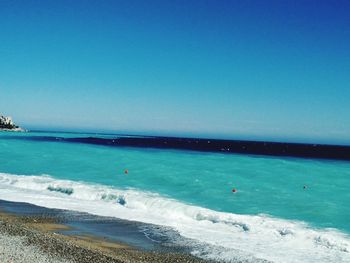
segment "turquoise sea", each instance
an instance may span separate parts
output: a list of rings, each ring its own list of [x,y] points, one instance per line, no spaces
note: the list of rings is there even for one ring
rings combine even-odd
[[[172,228],[185,238],[193,240],[193,254],[205,258],[230,262],[238,259],[254,262],[260,259],[275,262],[350,262],[350,162],[342,161],[290,158],[146,148],[116,147],[59,141],[39,140],[43,137],[85,137],[118,138],[112,135],[32,132],[24,133],[0,132],[0,199],[11,201],[26,202],[51,208],[60,208],[88,212],[93,214],[149,223]],[[37,136],[37,140],[23,138]],[[231,192],[234,187],[237,191]]]

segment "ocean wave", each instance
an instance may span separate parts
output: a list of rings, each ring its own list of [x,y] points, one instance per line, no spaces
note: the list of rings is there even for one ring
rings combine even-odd
[[[253,262],[264,260],[275,262],[350,262],[350,239],[348,235],[334,229],[315,229],[303,222],[287,220],[271,217],[267,215],[241,215],[216,211],[188,204],[150,192],[142,191],[135,189],[118,189],[106,186],[66,180],[59,180],[47,175],[29,176],[0,173],[0,199],[11,201],[26,202],[50,208],[65,209],[86,212],[93,214],[143,222],[170,227],[177,231],[181,236],[193,240],[193,254],[204,258],[232,262],[238,259]]]
[[[73,188],[66,188],[58,186],[54,186],[50,185],[47,188],[47,190],[52,191],[54,191],[62,193],[69,195],[71,195],[73,192],[74,191]]]

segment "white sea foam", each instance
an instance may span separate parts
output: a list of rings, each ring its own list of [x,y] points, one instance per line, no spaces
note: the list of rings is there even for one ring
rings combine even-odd
[[[105,186],[65,180],[57,180],[49,176],[24,176],[0,173],[0,199],[11,201],[26,202],[50,208],[66,209],[86,212],[98,215],[138,221],[171,227],[179,232],[181,236],[194,240],[193,244],[193,254],[210,259],[224,260],[228,262],[240,259],[255,262],[258,258],[274,262],[350,262],[350,239],[348,235],[336,230],[311,228],[305,223],[270,217],[266,215],[240,215],[215,211],[183,203],[173,199],[163,197],[155,193],[146,192],[133,189],[123,190]]]

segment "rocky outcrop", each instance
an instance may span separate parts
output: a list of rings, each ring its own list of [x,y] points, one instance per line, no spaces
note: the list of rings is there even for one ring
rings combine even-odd
[[[13,121],[11,117],[7,117],[0,115],[0,130],[17,131],[23,131],[23,129],[17,126]]]

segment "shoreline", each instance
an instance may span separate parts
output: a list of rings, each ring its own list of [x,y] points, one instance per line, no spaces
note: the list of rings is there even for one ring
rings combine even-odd
[[[0,128],[0,131],[13,132],[26,132],[28,131],[24,129],[19,127],[19,128],[10,129],[6,128]]]
[[[9,262],[28,262],[28,260],[21,260],[24,250],[26,258],[33,262],[94,262],[98,263],[117,262],[187,262],[191,263],[208,262],[183,252],[179,253],[173,252],[163,252],[155,250],[146,250],[135,247],[123,242],[117,241],[98,235],[75,232],[73,227],[65,223],[61,216],[53,214],[46,214],[48,209],[44,208],[44,212],[38,211],[32,214],[9,211],[5,206],[0,203],[0,240],[2,241],[0,245],[0,261]],[[16,202],[6,202],[7,206],[16,205]]]

